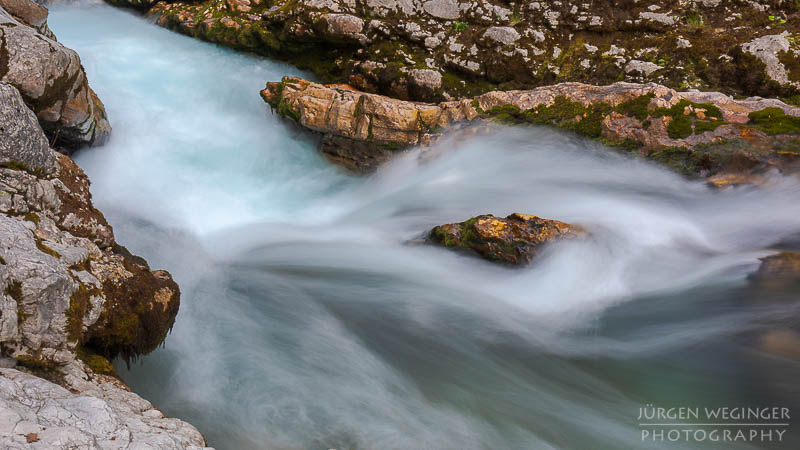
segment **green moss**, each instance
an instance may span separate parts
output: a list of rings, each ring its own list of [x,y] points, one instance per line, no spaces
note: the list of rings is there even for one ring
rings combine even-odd
[[[37,225],[39,225],[40,221],[40,220],[39,216],[35,213],[30,211],[24,215],[24,220],[32,222]]]
[[[18,322],[18,327],[21,327],[28,317],[30,317],[32,314],[25,312],[22,306],[18,306],[17,316]]]
[[[111,362],[106,358],[85,347],[77,347],[77,357],[87,365],[94,373],[111,376],[117,378],[118,376]]]
[[[701,147],[692,149],[684,147],[666,147],[649,155],[650,159],[665,165],[682,174],[688,176],[696,176],[701,173],[706,173],[711,171],[720,166],[722,162],[722,155],[709,152],[703,152]]]
[[[70,304],[68,309],[65,314],[67,318],[67,330],[69,340],[73,342],[80,342],[83,334],[83,320],[90,307],[90,298],[93,292],[82,283],[79,283],[77,288],[70,297]]]
[[[717,121],[699,121],[695,123],[694,130],[694,134],[700,134],[707,131],[713,131],[718,127],[722,125],[728,124],[728,122],[719,120]]]
[[[9,169],[13,170],[28,171],[29,167],[25,163],[17,161],[7,161],[9,162],[0,163],[0,167],[8,168]]]
[[[800,133],[800,117],[786,115],[782,109],[778,107],[770,107],[759,111],[753,112],[748,115],[752,125],[770,135],[783,134],[795,134]]]
[[[15,300],[17,303],[21,302],[23,298],[22,285],[21,281],[15,280],[10,280],[7,285],[5,289],[5,293]]]
[[[651,93],[646,95],[640,96],[625,102],[619,105],[615,108],[615,111],[628,116],[634,117],[641,121],[645,121],[649,117],[650,113],[648,106],[655,95]]]
[[[693,133],[691,117],[681,114],[673,116],[667,128],[668,136],[673,139],[682,139],[688,137]]]
[[[51,361],[43,359],[40,354],[34,355],[22,355],[16,356],[18,363],[30,373],[59,385],[63,386],[67,385],[63,373],[59,370],[59,366],[55,363]]]
[[[454,31],[459,32],[465,31],[468,27],[468,24],[465,22],[455,22],[453,27]]]
[[[365,102],[365,96],[361,95],[356,103],[354,110],[354,117],[358,117],[362,114],[363,110],[364,100]]]
[[[37,238],[35,240],[37,248],[44,253],[45,253],[55,258],[60,259],[61,255],[56,251],[44,244],[41,239]]]

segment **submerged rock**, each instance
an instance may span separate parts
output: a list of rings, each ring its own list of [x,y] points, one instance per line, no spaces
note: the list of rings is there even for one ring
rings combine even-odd
[[[554,220],[544,219],[530,215],[515,213],[501,219],[491,215],[483,215],[472,218],[464,222],[441,225],[433,228],[428,237],[429,242],[454,249],[464,250],[476,253],[484,259],[514,265],[526,265],[539,256],[545,244],[561,239],[571,239],[585,237],[587,233],[582,227]]]
[[[522,91],[494,91],[469,99],[437,103],[410,102],[358,91],[348,86],[319,84],[293,77],[285,77],[280,83],[269,82],[261,95],[278,113],[313,131],[323,134],[323,153],[336,163],[360,173],[368,172],[390,158],[394,152],[412,146],[425,146],[436,142],[450,126],[479,119],[514,124],[540,124],[555,125],[656,160],[688,175],[708,177],[719,175],[718,185],[722,186],[774,168],[790,173],[800,170],[800,107],[793,107],[775,99],[753,99],[737,100],[721,93],[707,92],[680,92],[654,83],[642,84],[619,82],[605,87],[578,83],[564,83]]]
[[[18,89],[26,103],[34,112],[50,141],[56,146],[67,151],[86,145],[102,145],[107,139],[111,130],[103,104],[89,85],[78,54],[57,42],[45,23],[47,10],[25,0],[0,0],[0,82],[9,84]],[[6,6],[10,8],[11,14],[6,10]]]

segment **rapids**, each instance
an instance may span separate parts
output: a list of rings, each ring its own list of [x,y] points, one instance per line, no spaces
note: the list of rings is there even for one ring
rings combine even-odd
[[[105,103],[114,131],[108,146],[81,151],[75,159],[90,176],[95,205],[105,213],[122,244],[173,274],[182,289],[181,313],[163,348],[118,371],[132,388],[166,412],[195,424],[216,449],[349,449],[698,448],[733,448],[732,443],[641,442],[637,416],[646,404],[681,406],[800,406],[797,363],[765,354],[759,337],[771,329],[797,325],[797,302],[783,301],[797,293],[752,290],[746,279],[773,245],[796,246],[800,229],[800,183],[775,176],[768,189],[740,188],[718,191],[649,163],[628,158],[597,144],[546,128],[498,129],[481,135],[455,134],[433,149],[408,153],[368,178],[353,177],[331,166],[316,152],[314,138],[274,116],[257,94],[266,81],[301,72],[286,64],[237,53],[166,31],[131,13],[101,4],[54,8],[49,23],[61,42],[79,52],[91,84]],[[581,224],[592,230],[591,240],[553,245],[540,262],[523,270],[513,270],[413,242],[433,226],[487,213],[503,216],[516,211]]]

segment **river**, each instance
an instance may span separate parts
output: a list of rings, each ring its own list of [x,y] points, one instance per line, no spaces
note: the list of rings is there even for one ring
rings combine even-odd
[[[600,145],[547,128],[501,129],[478,135],[455,134],[427,152],[410,152],[365,179],[351,176],[330,165],[316,152],[314,138],[273,115],[257,93],[265,83],[299,71],[286,64],[241,54],[166,31],[129,12],[102,4],[54,8],[48,21],[61,42],[79,52],[91,84],[105,104],[114,129],[108,146],[80,151],[75,159],[91,178],[95,205],[105,213],[122,244],[173,274],[182,291],[180,314],[164,346],[127,367],[117,362],[122,379],[167,413],[195,424],[217,449],[323,449],[726,448],[759,446],[745,443],[642,441],[638,408],[647,406],[800,406],[799,363],[765,354],[759,340],[769,330],[798,326],[796,292],[754,290],[745,278],[775,246],[797,247],[800,224],[800,183],[775,176],[768,189],[740,188],[718,191],[646,162],[627,158]],[[433,226],[486,213],[504,216],[516,211],[583,225],[592,231],[590,240],[552,245],[538,263],[521,271],[412,242]]]

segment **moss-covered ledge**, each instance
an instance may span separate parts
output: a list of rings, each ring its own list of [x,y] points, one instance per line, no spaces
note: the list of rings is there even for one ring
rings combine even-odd
[[[755,98],[740,100],[716,92],[681,92],[656,84],[615,83],[604,87],[578,83],[564,83],[522,91],[495,91],[469,99],[434,104],[404,101],[357,91],[346,85],[324,85],[286,76],[281,82],[267,84],[261,95],[278,114],[324,136],[321,145],[322,152],[334,162],[356,172],[369,172],[403,148],[429,145],[437,141],[447,129],[455,124],[481,120],[490,120],[514,125],[529,124],[550,125],[565,129],[667,165],[686,175],[706,177],[717,185],[753,181],[752,176],[774,168],[791,174],[800,167],[800,108],[788,105],[779,100]]]

